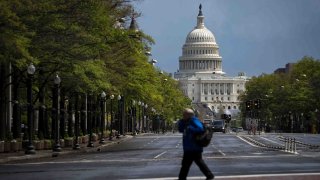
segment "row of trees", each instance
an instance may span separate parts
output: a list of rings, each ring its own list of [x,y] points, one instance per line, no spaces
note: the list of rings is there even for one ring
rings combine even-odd
[[[253,77],[246,85],[247,91],[241,97],[243,102],[242,107],[242,112],[244,117],[249,115],[248,114],[245,109],[245,102],[250,100],[261,99],[261,109],[254,112],[261,119],[262,124],[266,124],[274,129],[289,132],[316,132],[320,129],[319,124],[320,100],[320,61],[310,57],[304,57],[295,64],[293,66],[292,70],[286,73],[264,74],[258,77]]]
[[[165,116],[166,120],[172,120],[177,117],[183,107],[188,106],[190,102],[179,89],[177,82],[151,64],[146,53],[151,51],[151,46],[154,42],[152,38],[135,28],[128,28],[130,23],[138,14],[134,12],[131,0],[31,0],[27,1],[15,0],[5,0],[0,2],[0,60],[1,66],[0,99],[2,119],[6,113],[4,107],[8,100],[8,86],[13,84],[12,91],[13,101],[17,101],[21,104],[26,104],[26,71],[29,64],[33,63],[37,70],[34,76],[35,82],[33,88],[35,106],[52,105],[52,95],[51,90],[55,74],[59,74],[62,80],[61,85],[61,100],[72,97],[76,93],[100,94],[103,90],[109,95],[113,94],[125,96],[127,100],[143,101]],[[12,77],[12,81],[7,80]]]

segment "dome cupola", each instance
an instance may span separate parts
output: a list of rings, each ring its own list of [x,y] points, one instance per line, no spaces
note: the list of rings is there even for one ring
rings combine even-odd
[[[186,39],[186,43],[192,43],[203,42],[207,42],[216,43],[215,38],[212,32],[205,27],[204,21],[204,17],[202,11],[202,5],[200,4],[199,8],[199,12],[197,18],[197,24],[195,28],[188,34]]]

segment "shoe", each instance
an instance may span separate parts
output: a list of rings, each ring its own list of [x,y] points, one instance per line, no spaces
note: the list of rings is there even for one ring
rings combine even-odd
[[[213,175],[211,176],[206,178],[206,180],[213,180],[215,176]]]

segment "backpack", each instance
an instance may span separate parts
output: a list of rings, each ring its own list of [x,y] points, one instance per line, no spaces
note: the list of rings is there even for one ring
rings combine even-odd
[[[204,128],[204,132],[200,134],[195,134],[194,138],[196,143],[200,146],[203,147],[207,147],[210,143],[213,136],[213,133],[211,128],[206,126],[201,122]]]

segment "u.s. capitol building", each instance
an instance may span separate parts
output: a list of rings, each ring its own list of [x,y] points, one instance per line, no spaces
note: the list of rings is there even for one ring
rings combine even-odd
[[[194,107],[201,112],[203,118],[212,118],[212,115],[217,115],[222,113],[235,114],[239,112],[239,106],[240,104],[239,95],[245,91],[245,84],[248,79],[244,73],[240,73],[235,77],[229,77],[222,71],[222,58],[219,53],[219,47],[213,34],[210,30],[205,27],[201,4],[199,8],[199,13],[197,17],[197,26],[187,35],[185,43],[182,48],[182,56],[179,57],[179,70],[173,75],[179,82],[182,90],[192,101]]]

